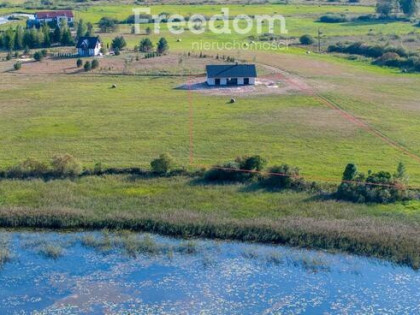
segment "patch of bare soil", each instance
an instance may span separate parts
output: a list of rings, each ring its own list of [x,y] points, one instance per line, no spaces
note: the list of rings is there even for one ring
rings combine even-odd
[[[76,59],[73,58],[69,59],[55,59],[47,58],[40,62],[31,61],[27,61],[23,62],[22,67],[19,71],[20,74],[40,75],[45,74],[64,74],[69,73],[69,74],[78,72],[83,71],[83,68],[77,68],[76,63]]]
[[[311,88],[301,79],[291,75],[276,68],[268,66],[262,66],[272,73],[258,78],[255,85],[241,86],[208,86],[204,77],[195,78],[176,88],[178,89],[196,91],[208,95],[233,96],[243,96],[266,95],[281,95],[301,93],[305,93]]]
[[[205,65],[211,62],[206,58],[201,58],[189,57],[175,54],[171,54],[159,57],[146,59],[140,54],[132,53],[128,53],[120,56],[108,56],[95,58],[99,60],[99,68],[93,71],[105,74],[128,74],[136,75],[148,74],[167,75],[202,74],[205,72]],[[84,73],[83,67],[77,68],[76,64],[77,58],[61,59],[47,58],[40,62],[36,62],[31,59],[24,62],[20,73],[35,75],[50,74],[67,74]],[[212,60],[211,63],[220,63],[222,61]],[[83,61],[89,60],[93,60],[94,58],[83,58]]]

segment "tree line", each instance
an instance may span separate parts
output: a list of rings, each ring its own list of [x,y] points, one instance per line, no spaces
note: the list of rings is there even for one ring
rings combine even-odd
[[[17,26],[14,28],[10,27],[2,33],[0,33],[0,49],[7,50],[7,51],[28,49],[47,48],[54,44],[58,44],[64,46],[75,46],[75,41],[72,36],[70,28],[64,20],[60,25],[56,25],[52,28],[49,24],[45,24],[38,28],[34,27],[30,28],[25,28],[22,26]],[[93,33],[93,25],[90,23],[86,23],[82,20],[79,20],[76,24],[76,39],[85,36],[91,36]]]
[[[26,29],[21,26],[14,28],[11,27],[1,34],[0,35],[0,49],[9,50],[7,51],[16,50],[42,48],[47,48],[56,43],[66,46],[73,46],[75,43],[68,26],[60,27],[57,26],[53,31],[48,25],[43,25],[41,28],[37,29],[36,28]]]
[[[150,39],[151,38],[145,38],[140,41],[140,45],[135,47],[135,50],[146,53],[151,53],[155,51],[154,48],[155,47],[153,43]],[[159,40],[156,44],[156,53],[160,54],[164,54],[165,53],[169,50],[169,45],[167,39],[163,37],[159,39]]]

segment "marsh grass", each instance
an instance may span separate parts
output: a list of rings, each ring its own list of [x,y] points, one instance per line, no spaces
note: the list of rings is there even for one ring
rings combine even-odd
[[[52,239],[45,235],[40,234],[35,240],[30,237],[26,236],[22,237],[20,246],[24,249],[32,251],[46,258],[55,260],[63,256],[65,248],[71,247],[75,242],[74,238],[69,239],[65,238]]]
[[[315,257],[306,255],[302,255],[301,257],[297,258],[296,258],[292,261],[293,265],[301,267],[307,271],[311,272],[328,271],[330,270],[330,267],[326,261],[320,257],[316,256]]]
[[[179,247],[177,249],[178,252],[185,254],[196,254],[198,250],[197,244],[195,241],[189,240],[181,243]]]
[[[0,270],[7,262],[11,261],[12,258],[10,250],[6,248],[1,248],[0,251]]]
[[[274,250],[266,252],[262,252],[254,249],[249,249],[242,252],[241,256],[248,259],[265,263],[268,265],[279,265],[286,264],[292,266],[301,268],[309,272],[329,271],[330,267],[326,261],[321,257],[317,255],[309,255],[303,252],[298,254],[288,255],[284,255],[278,251]]]
[[[88,210],[63,209],[59,210],[37,209],[0,209],[0,225],[4,227],[28,227],[58,229],[100,229],[140,231],[185,238],[203,237],[265,243],[284,244],[291,246],[344,252],[387,259],[394,262],[408,265],[416,268],[420,268],[420,228],[415,216],[407,214],[391,215],[392,212],[385,212],[383,217],[368,212],[360,213],[356,216],[349,216],[349,213],[343,212],[345,205],[336,203],[335,216],[326,216],[311,209],[311,204],[306,205],[305,216],[296,217],[299,205],[290,202],[291,213],[280,216],[266,211],[253,217],[235,217],[235,212],[206,212],[180,209],[154,212],[146,211],[112,211],[105,214]],[[113,237],[106,235],[99,238],[85,237],[82,244],[103,251],[115,249],[123,249],[131,256],[142,253],[150,254],[167,253],[171,248],[174,252],[181,251],[189,253],[194,252],[194,246],[184,244],[180,249],[157,246],[151,239],[145,238],[138,239],[132,236],[118,236],[116,241],[114,234],[110,233]],[[353,204],[348,207],[357,207]]]
[[[267,254],[266,259],[267,263],[270,264],[274,265],[278,265],[282,264],[284,258],[283,257],[280,253],[272,251],[274,252],[270,252],[272,253]]]
[[[115,250],[121,250],[128,256],[134,258],[141,254],[148,255],[166,255],[169,259],[173,259],[174,253],[187,254],[196,254],[198,251],[198,247],[195,241],[189,240],[184,241],[177,245],[173,245],[158,241],[152,236],[147,234],[143,235],[126,230],[119,230],[112,232],[106,229],[97,234],[89,234],[81,237],[81,244],[86,247],[94,249],[99,252],[106,253]]]
[[[0,235],[0,270],[6,263],[11,261],[12,257],[11,251],[9,249],[9,245],[10,239],[3,235]]]
[[[101,234],[102,235],[98,236],[91,234],[86,235],[81,238],[81,242],[82,246],[93,249],[98,252],[106,253],[112,250],[114,246],[110,233],[107,229],[104,229]]]
[[[39,253],[44,256],[44,257],[53,259],[55,260],[59,258],[63,255],[63,248],[58,245],[51,244],[47,244],[39,249]]]

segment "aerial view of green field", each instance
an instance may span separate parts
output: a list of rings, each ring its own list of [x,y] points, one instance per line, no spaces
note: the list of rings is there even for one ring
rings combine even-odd
[[[10,1],[0,4],[0,279],[11,279],[7,271],[18,259],[12,255],[14,241],[36,230],[75,233],[100,230],[118,249],[133,245],[137,254],[144,254],[151,249],[127,233],[147,232],[178,238],[205,238],[263,243],[369,257],[412,271],[420,268],[420,24],[417,18],[418,0],[283,1],[105,1]],[[284,302],[250,308],[223,308],[214,304],[193,308],[191,312],[240,313],[345,313],[345,307],[333,310],[334,299],[321,305],[311,304],[301,312]],[[116,309],[73,303],[69,310],[78,313],[184,313],[175,297],[173,310],[160,303],[161,309],[131,309],[121,302]],[[26,302],[15,308],[9,300],[10,292],[0,292],[0,313],[43,311],[47,313],[56,311],[64,304],[55,298],[32,306]],[[411,303],[385,306],[390,313],[419,313],[418,294],[408,293]],[[367,297],[364,304],[356,305],[351,313],[381,312],[382,299],[372,303]],[[56,248],[43,243],[48,250],[39,250],[57,259],[71,250],[66,247]],[[31,245],[34,252],[41,245]]]

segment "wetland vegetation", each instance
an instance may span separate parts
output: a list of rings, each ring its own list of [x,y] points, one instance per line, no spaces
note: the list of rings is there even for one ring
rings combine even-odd
[[[227,5],[232,15],[280,13],[286,17],[289,32],[285,38],[279,34],[257,34],[256,29],[247,35],[215,35],[208,31],[197,37],[189,31],[174,37],[163,24],[160,35],[147,33],[150,23],[144,24],[144,33],[134,34],[128,20],[135,2],[127,1],[118,5],[102,1],[77,3],[72,1],[49,4],[14,0],[0,8],[1,16],[18,11],[32,13],[37,8],[58,8],[65,5],[74,9],[81,30],[81,18],[91,34],[99,35],[106,48],[118,39],[118,55],[105,55],[93,70],[91,60],[82,57],[79,68],[75,58],[64,58],[74,53],[74,48],[62,43],[64,34],[58,34],[52,41],[47,54],[40,52],[44,42],[26,48],[22,43],[10,40],[12,32],[21,33],[25,20],[14,20],[0,26],[5,50],[0,53],[0,167],[0,225],[6,227],[112,229],[142,230],[170,235],[202,236],[337,250],[384,258],[418,268],[420,264],[420,203],[416,198],[420,183],[419,73],[406,73],[418,67],[419,29],[411,19],[367,20],[361,17],[375,14],[374,3],[363,1],[358,4],[304,3],[227,4],[220,2],[190,7],[173,3],[152,5],[154,13],[178,13],[190,17],[193,9],[207,16],[218,13]],[[206,63],[255,62],[261,79],[268,83],[251,91],[207,90],[200,85]],[[252,175],[233,173],[242,180],[206,182],[202,180],[206,171],[207,178],[230,175],[220,171],[230,159],[245,155],[266,157],[265,171],[289,174],[306,182],[265,178],[265,184],[288,189],[268,189]],[[195,42],[224,43],[235,41],[248,44],[267,41],[289,41],[290,45],[277,50],[198,51],[193,48]],[[141,43],[157,43],[164,36],[170,49],[162,55],[139,50]],[[370,180],[383,185],[407,185],[408,179],[413,195],[390,189],[368,189]],[[59,259],[64,253],[58,249],[40,244],[37,249],[42,255]],[[350,162],[365,172],[343,179],[343,169]],[[172,176],[165,156],[157,159],[165,151],[177,161],[171,168],[182,170]],[[409,178],[396,178],[396,167],[402,161]],[[26,37],[47,37],[51,33],[42,30],[26,32]],[[322,16],[343,15],[352,18],[330,23]],[[147,245],[134,242],[126,246],[132,254]],[[340,184],[342,198],[353,202],[339,201],[331,196]],[[114,28],[102,29],[100,21],[115,19]],[[10,261],[11,253],[2,248],[0,262]],[[298,41],[304,34],[312,40],[303,45]],[[228,168],[241,168],[237,161],[228,162]],[[151,175],[149,162],[154,159],[155,174]],[[36,54],[43,57],[36,63],[31,58]],[[88,63],[91,71],[83,71],[82,65]],[[70,38],[66,27],[64,39]]]

